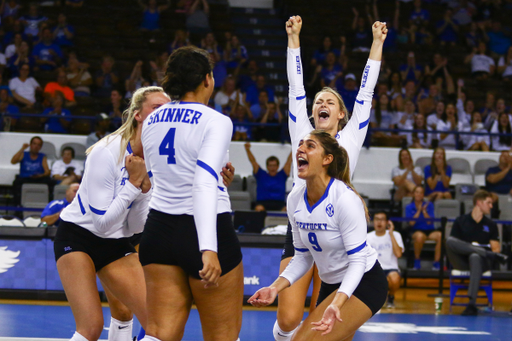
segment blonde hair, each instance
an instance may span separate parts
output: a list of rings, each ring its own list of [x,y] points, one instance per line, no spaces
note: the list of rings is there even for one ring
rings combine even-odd
[[[318,92],[315,96],[313,103],[315,103],[318,96],[323,93],[330,93],[334,95],[338,100],[340,108],[340,111],[344,113],[345,114],[343,118],[339,120],[338,125],[338,131],[342,130],[344,126],[348,123],[349,118],[349,114],[344,102],[341,96],[335,89],[328,87],[324,87],[323,89]]]
[[[164,93],[168,98],[168,96],[161,87],[153,86],[139,88],[137,91],[135,91],[130,101],[129,107],[123,113],[122,119],[123,123],[116,131],[104,137],[107,144],[111,142],[110,140],[120,135],[122,139],[120,148],[121,152],[118,162],[119,164],[123,159],[125,151],[130,140],[134,137],[138,123],[134,116],[141,111],[144,102],[149,94],[159,92]],[[93,149],[101,140],[100,140],[86,150],[86,155],[89,155]]]

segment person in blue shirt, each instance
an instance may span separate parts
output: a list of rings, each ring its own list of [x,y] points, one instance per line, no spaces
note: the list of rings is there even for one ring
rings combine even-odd
[[[498,166],[494,167],[490,167],[487,171],[485,176],[486,182],[486,190],[491,193],[492,199],[495,204],[498,200],[498,195],[512,195],[512,157],[509,150],[501,152]]]
[[[20,174],[16,176],[13,185],[14,204],[19,205],[21,201],[21,188],[24,183],[44,183],[48,185],[51,193],[53,190],[53,183],[50,177],[51,171],[48,165],[46,154],[40,152],[43,145],[43,141],[41,137],[35,136],[31,138],[30,143],[24,143],[22,147],[11,159],[11,164],[20,164]],[[29,147],[30,147],[28,151],[24,151]]]
[[[344,101],[346,107],[350,113],[352,113],[355,103],[357,95],[359,90],[355,75],[352,73],[348,73],[344,78],[344,82],[341,82],[342,78],[339,78],[336,83],[336,88],[339,93],[342,97]]]
[[[433,222],[428,222],[424,220],[427,219],[434,218],[434,207],[432,202],[424,201],[424,190],[422,186],[416,186],[413,192],[413,201],[405,207],[405,218],[409,218],[420,219],[409,221],[410,231],[414,245],[414,254],[415,258],[414,263],[414,269],[417,270],[421,269],[420,255],[424,244],[427,239],[436,241],[436,245],[434,258],[433,269],[435,270],[439,270],[439,263],[441,251],[441,232],[436,230],[435,229]]]
[[[44,110],[42,114],[45,115],[51,115],[57,117],[42,117],[40,122],[45,123],[44,129],[46,133],[61,133],[65,134],[69,133],[69,129],[71,124],[71,114],[69,110],[64,108],[64,104],[65,100],[63,94],[60,92],[55,92],[54,96],[52,100],[52,106]]]
[[[66,191],[66,195],[64,199],[60,200],[53,200],[46,206],[41,214],[41,222],[45,222],[49,226],[58,225],[60,221],[60,215],[63,209],[69,205],[74,199],[79,188],[79,183],[71,183]]]
[[[42,70],[49,71],[54,70],[60,65],[63,58],[62,52],[59,46],[53,42],[53,36],[52,32],[50,28],[44,28],[42,34],[42,41],[34,46],[32,53],[34,57],[36,65]]]
[[[162,11],[164,11],[170,7],[171,2],[172,1],[168,0],[166,4],[158,6],[158,2],[155,0],[149,0],[147,6],[142,0],[138,0],[139,5],[143,10],[143,17],[141,26],[141,30],[146,31],[154,31],[160,29],[160,15]]]
[[[67,23],[67,18],[64,13],[60,13],[58,17],[58,22],[56,27],[54,28],[53,33],[54,42],[59,46],[69,47],[74,45],[72,40],[74,36],[75,32],[74,27]]]
[[[451,199],[452,197],[449,189],[449,185],[452,174],[452,167],[446,163],[446,154],[444,148],[439,147],[434,150],[432,158],[431,164],[426,166],[424,170],[425,186],[425,194],[428,198],[432,202],[438,199]]]
[[[414,8],[409,17],[410,22],[417,24],[421,24],[430,20],[430,15],[429,11],[421,8],[422,2],[421,0],[414,0]]]
[[[290,174],[292,161],[292,154],[291,152],[283,168],[279,172],[279,159],[274,156],[270,156],[266,161],[267,171],[263,170],[259,165],[251,151],[251,145],[248,141],[245,145],[245,149],[249,160],[253,168],[253,174],[257,182],[257,195],[255,211],[276,210],[286,211],[286,205],[285,199],[286,191],[286,180]]]
[[[258,103],[259,97],[259,93],[264,90],[267,92],[268,98],[271,102],[275,101],[274,95],[274,91],[272,87],[266,83],[266,79],[264,75],[260,74],[257,75],[255,84],[248,87],[246,94],[246,102],[248,102],[252,105]]]
[[[39,7],[36,2],[29,5],[29,14],[24,16],[20,18],[21,21],[25,27],[24,33],[28,36],[35,40],[39,32],[39,25],[44,22],[48,20],[48,18],[44,16],[39,13]]]
[[[453,13],[451,9],[447,9],[443,19],[437,22],[436,27],[436,31],[441,44],[442,45],[448,44],[455,45],[458,39],[457,34],[459,30],[458,22],[452,17]]]

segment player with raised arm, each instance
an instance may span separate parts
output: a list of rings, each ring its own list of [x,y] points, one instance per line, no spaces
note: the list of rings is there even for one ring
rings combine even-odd
[[[379,75],[382,56],[382,48],[387,35],[386,23],[376,22],[371,26],[374,38],[368,60],[363,72],[361,85],[356,100],[351,119],[349,120],[349,114],[340,95],[333,89],[326,87],[316,94],[313,104],[313,116],[316,128],[324,130],[336,139],[340,145],[346,149],[350,160],[350,176],[352,176],[367,132],[374,89]],[[286,23],[286,29],[288,36],[287,69],[289,85],[289,128],[292,145],[292,153],[297,149],[299,141],[313,129],[307,114],[306,95],[303,83],[303,71],[299,36],[302,26],[302,20],[300,16],[292,16]],[[278,302],[277,318],[273,332],[275,339],[279,341],[289,340],[294,331],[299,325],[303,316],[304,303],[314,270],[314,268],[292,286],[281,293]],[[280,266],[280,273],[284,270],[294,255],[291,227],[289,227]],[[297,163],[294,157],[293,162],[293,170],[295,187],[303,181],[297,177]],[[319,282],[317,278],[313,291],[312,302],[315,302],[318,292]],[[310,314],[314,309],[314,303],[310,307]]]

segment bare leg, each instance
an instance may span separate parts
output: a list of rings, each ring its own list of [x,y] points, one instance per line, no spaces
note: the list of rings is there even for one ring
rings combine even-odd
[[[436,243],[435,249],[435,253],[434,260],[437,262],[439,262],[441,253],[441,245],[442,245],[441,241],[442,235],[440,231],[435,231],[431,233],[430,233],[428,237],[429,240],[434,240]]]
[[[424,233],[420,231],[416,231],[412,236],[414,243],[414,251],[415,259],[420,259],[420,256],[422,249],[427,237],[426,237],[425,233]]]
[[[400,288],[400,276],[398,272],[390,272],[387,277],[388,284],[389,290],[389,295],[394,296],[395,292]]]
[[[71,252],[59,258],[57,262],[57,267],[67,298],[72,310],[76,325],[76,331],[89,341],[95,341],[100,337],[103,327],[103,316],[100,299],[96,282],[96,274],[94,265],[91,259],[86,253],[80,252]]]

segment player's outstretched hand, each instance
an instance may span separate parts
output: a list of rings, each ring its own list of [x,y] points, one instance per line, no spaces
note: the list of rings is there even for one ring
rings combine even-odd
[[[272,287],[266,287],[259,289],[255,294],[248,299],[248,303],[256,307],[260,307],[267,306],[273,303],[277,295],[277,289]]]
[[[302,20],[300,16],[291,16],[287,22],[286,23],[286,31],[288,35],[299,35],[301,30],[302,24]]]
[[[373,40],[376,41],[384,42],[387,36],[388,30],[386,23],[380,22],[381,21],[376,21],[372,26]]]
[[[218,280],[222,272],[218,257],[216,252],[210,251],[206,250],[208,251],[204,251],[202,255],[203,269],[199,271],[199,275],[201,279],[205,284],[205,288],[213,287],[218,285]]]
[[[321,321],[315,322],[310,323],[315,326],[312,330],[324,332],[321,335],[325,335],[331,332],[334,325],[336,321],[342,322],[340,315],[340,310],[336,305],[332,304],[326,308]]]

